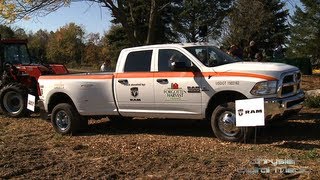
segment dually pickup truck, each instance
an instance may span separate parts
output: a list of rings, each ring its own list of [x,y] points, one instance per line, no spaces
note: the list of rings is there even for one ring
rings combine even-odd
[[[111,120],[119,120],[123,118],[139,117],[150,118],[201,119],[210,121],[214,134],[220,139],[228,141],[241,141],[250,135],[250,130],[236,126],[235,100],[255,98],[264,98],[264,111],[266,121],[289,113],[296,113],[301,109],[304,98],[304,93],[301,89],[301,73],[297,67],[279,63],[243,62],[236,60],[212,45],[199,43],[187,44],[169,44],[145,46],[123,49],[119,56],[115,72],[84,73],[63,75],[47,75],[39,77],[40,96],[39,105],[47,117],[51,117],[52,125],[57,132],[63,134],[71,134],[85,128],[88,124],[88,119],[95,117],[107,117]]]

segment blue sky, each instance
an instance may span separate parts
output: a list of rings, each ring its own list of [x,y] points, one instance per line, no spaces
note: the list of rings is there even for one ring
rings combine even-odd
[[[83,26],[87,33],[100,33],[100,35],[104,35],[102,34],[109,29],[111,24],[110,21],[112,19],[109,10],[103,7],[100,7],[98,3],[78,2],[74,2],[68,7],[63,7],[56,11],[44,17],[32,18],[28,20],[21,20],[13,24],[12,27],[16,28],[20,27],[26,30],[26,32],[32,31],[35,32],[41,29],[45,29],[49,31],[55,31],[61,27],[71,22],[75,22],[78,25],[83,25]],[[287,6],[286,8],[290,9],[290,13],[294,13],[293,12],[294,5],[301,5],[299,0],[288,0]]]
[[[100,7],[98,3],[78,2],[73,2],[70,6],[61,8],[56,11],[51,13],[44,17],[40,17],[32,18],[28,20],[20,20],[10,26],[15,28],[22,27],[26,32],[31,31],[35,32],[41,29],[45,29],[49,31],[55,31],[61,27],[71,22],[73,22],[79,25],[83,25],[83,26],[87,33],[97,33],[97,31],[101,35],[110,28],[111,22],[110,24],[111,17],[110,12],[106,8]]]

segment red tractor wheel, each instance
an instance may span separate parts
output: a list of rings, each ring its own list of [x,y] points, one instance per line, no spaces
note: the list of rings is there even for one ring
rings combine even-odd
[[[19,84],[15,83],[13,83],[5,86],[1,89],[0,94],[0,104],[2,112],[7,116],[12,117],[21,117],[26,116],[30,114],[30,112],[27,108],[27,91],[24,87]]]

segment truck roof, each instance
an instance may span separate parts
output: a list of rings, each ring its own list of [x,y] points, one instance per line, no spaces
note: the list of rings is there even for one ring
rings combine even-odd
[[[198,42],[196,43],[180,43],[164,44],[160,44],[150,45],[140,46],[128,48],[123,49],[123,51],[142,50],[153,48],[160,48],[177,47],[184,47],[201,46],[215,46],[209,43],[203,42]]]

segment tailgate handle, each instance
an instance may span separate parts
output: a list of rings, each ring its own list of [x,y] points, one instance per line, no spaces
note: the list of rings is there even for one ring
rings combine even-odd
[[[161,84],[167,84],[168,83],[168,79],[157,79],[157,82]]]
[[[128,80],[124,79],[121,79],[117,81],[119,82],[119,83],[127,85],[125,84],[128,84]]]

